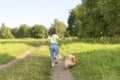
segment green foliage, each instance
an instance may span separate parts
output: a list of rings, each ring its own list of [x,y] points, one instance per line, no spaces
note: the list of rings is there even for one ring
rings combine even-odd
[[[41,25],[37,25],[37,24],[33,26],[30,31],[31,35],[31,37],[36,38],[45,38],[47,34],[47,28],[46,30],[45,26]]]
[[[62,22],[57,19],[54,20],[54,25],[53,23],[52,27],[55,27],[57,31],[57,34],[62,37],[63,36],[65,36],[66,30],[66,25]]]
[[[32,26],[28,26],[27,24],[22,24],[18,27],[14,28],[11,28],[11,29],[5,26],[5,24],[3,23],[0,29],[0,38],[4,39],[9,38],[46,38],[48,34],[47,28],[43,25],[36,24]],[[54,26],[56,28],[57,32],[60,37],[64,36],[68,37],[66,36],[69,36],[69,31],[66,31],[67,26],[62,22],[56,19],[54,20],[54,24],[50,26],[53,27]]]
[[[31,27],[26,24],[22,24],[17,28],[18,27],[14,28],[10,28],[12,29],[6,27],[5,24],[2,24],[2,27],[0,29],[0,38],[4,39],[2,38],[6,39],[7,38],[45,38],[47,35],[47,30],[44,25],[37,25],[37,24],[32,27]]]
[[[21,24],[18,31],[18,36],[21,38],[30,37],[30,30],[29,26],[25,24]]]
[[[0,29],[0,38],[4,38],[2,39],[9,38],[14,38],[14,37],[11,32],[10,28],[7,28],[3,22],[2,25]]]
[[[69,34],[73,36],[75,36],[75,32],[76,34],[74,27],[75,29],[75,22],[76,24],[75,15],[73,11],[71,11],[68,19],[68,24],[69,22],[68,26],[67,31],[69,31]]]
[[[119,23],[120,19],[120,1],[118,0],[112,1],[114,0],[100,0],[98,5],[101,5],[99,6],[100,8],[100,12],[104,15],[104,19],[106,20],[109,25],[107,29],[109,30],[108,35],[110,36],[119,35],[120,37],[120,26],[119,28],[120,24],[120,21]]]
[[[120,1],[118,0],[112,1],[114,0],[84,0],[82,1],[83,3],[77,6],[75,7],[77,8],[72,9],[69,16],[68,21],[68,31],[71,33],[69,34],[73,36],[84,37],[109,37],[120,36],[120,21],[119,23],[120,19]]]
[[[18,38],[19,37],[18,32],[19,28],[12,28],[11,30],[12,34],[16,37],[14,38]]]

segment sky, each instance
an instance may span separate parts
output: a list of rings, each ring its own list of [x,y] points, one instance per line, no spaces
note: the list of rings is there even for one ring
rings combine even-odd
[[[30,26],[32,26],[36,24],[43,25],[48,28],[54,23],[54,19],[59,19],[57,20],[64,22],[67,26],[67,21],[69,14],[70,10],[74,8],[79,4],[81,4],[81,0],[0,0],[0,26],[3,22],[7,27],[18,27],[22,24],[26,24]]]

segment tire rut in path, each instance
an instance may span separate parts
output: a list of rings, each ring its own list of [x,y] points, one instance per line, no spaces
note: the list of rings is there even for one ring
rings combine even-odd
[[[20,56],[10,61],[5,64],[0,65],[0,71],[11,65],[15,63],[19,60],[20,60],[24,58],[34,51],[36,48],[34,47],[24,53]]]

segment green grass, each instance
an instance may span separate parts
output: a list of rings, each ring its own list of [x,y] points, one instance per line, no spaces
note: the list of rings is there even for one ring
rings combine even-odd
[[[119,55],[120,56],[119,52],[118,52],[114,50],[119,50],[117,49],[111,49],[113,50],[108,49],[110,50],[105,51],[107,50],[97,50],[88,52],[84,52],[79,55],[78,54],[79,60],[79,62],[77,66],[73,71],[73,72],[77,77],[78,80],[120,80],[120,65],[119,63],[120,59]]]
[[[61,44],[60,50],[62,51],[60,51],[63,56],[65,56],[70,53],[75,53],[78,57],[79,61],[77,65],[75,65],[77,66],[71,69],[71,70],[77,79],[78,80],[120,80],[120,44],[110,44],[106,43],[108,44],[92,43],[85,43],[77,41],[66,41],[62,43]]]
[[[1,71],[0,72],[0,80],[50,80],[50,69],[51,71],[50,61],[49,52],[48,54],[49,50],[48,52],[48,46],[40,46],[42,47],[37,47],[39,48],[35,50],[35,52],[30,55],[24,59],[23,59],[19,61],[13,65],[9,67],[8,68]]]
[[[78,64],[70,70],[76,78],[76,80],[120,80],[120,44],[106,43],[102,42],[104,43],[88,42],[84,42],[80,40],[66,40],[61,42],[60,43],[60,53],[62,54],[63,58],[67,55],[71,53],[75,53],[78,57]],[[50,70],[51,68],[50,63],[50,59],[49,50],[48,46],[39,46],[33,53],[24,59],[23,59],[19,61],[13,65],[4,70],[0,71],[0,80],[50,80]]]
[[[34,39],[0,39],[0,64],[3,64],[14,58],[16,58],[16,57],[21,55],[22,54],[27,50],[31,48],[39,45],[40,44],[40,40]]]

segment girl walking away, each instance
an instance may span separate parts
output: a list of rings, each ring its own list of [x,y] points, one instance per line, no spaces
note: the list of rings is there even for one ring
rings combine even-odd
[[[49,46],[50,52],[50,56],[52,64],[51,65],[53,68],[55,66],[54,63],[57,63],[59,56],[59,50],[58,41],[61,40],[62,40],[62,38],[58,38],[60,37],[56,34],[56,29],[53,27],[52,26],[49,30],[48,34],[49,34],[47,41],[51,44]]]

